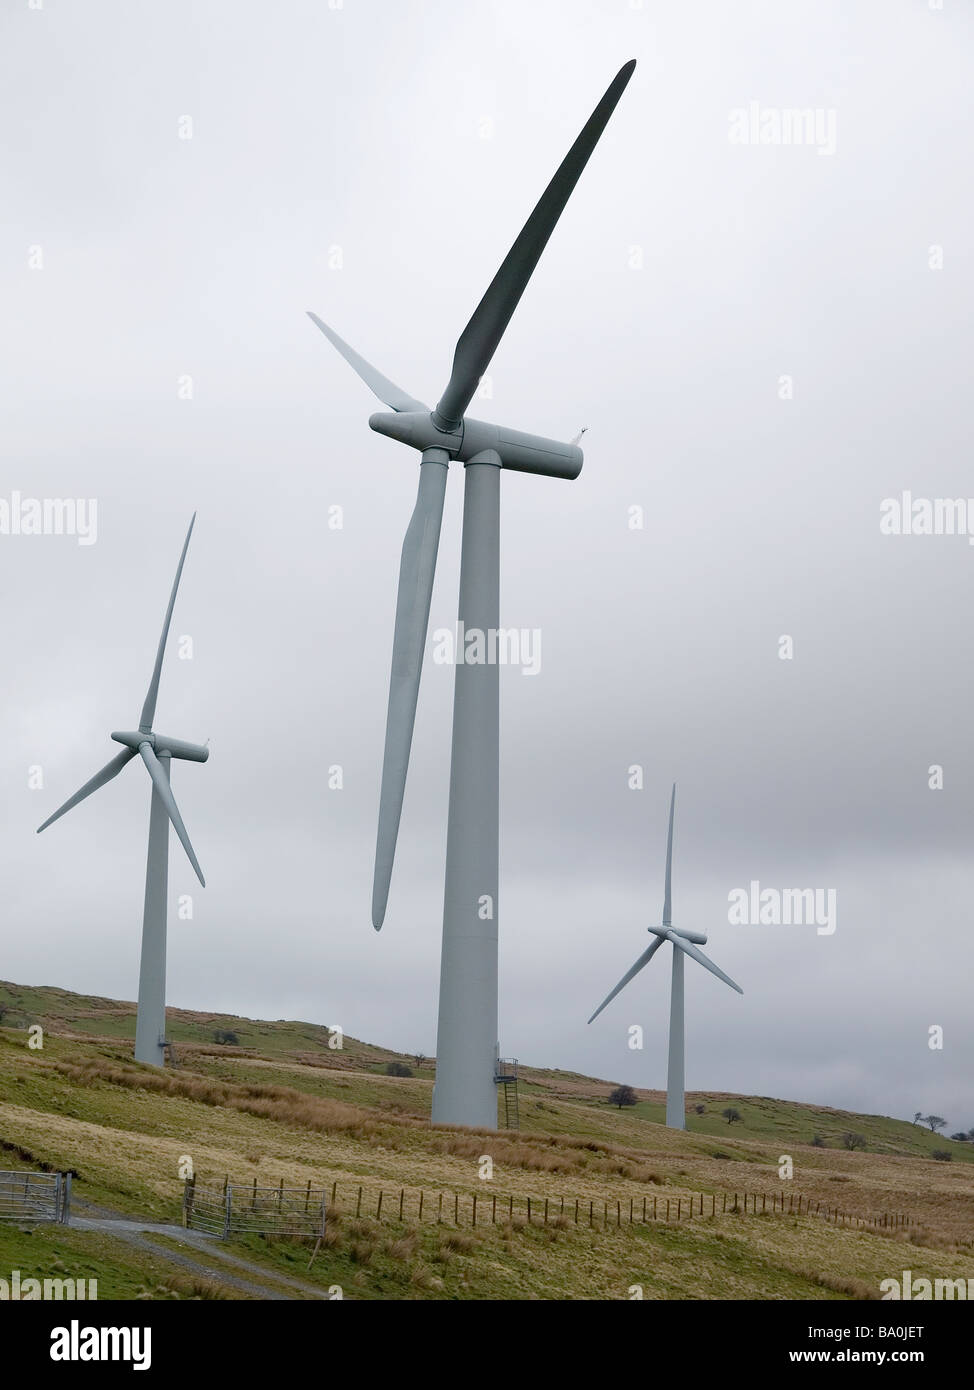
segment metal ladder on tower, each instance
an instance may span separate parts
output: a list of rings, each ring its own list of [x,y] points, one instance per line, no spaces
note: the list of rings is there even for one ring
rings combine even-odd
[[[495,1065],[495,1084],[503,1086],[504,1114],[504,1129],[519,1130],[518,1085],[518,1059],[504,1059],[497,1057]]]

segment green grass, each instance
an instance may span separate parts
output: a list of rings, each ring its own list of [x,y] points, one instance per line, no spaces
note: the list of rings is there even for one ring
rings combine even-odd
[[[308,1244],[256,1236],[225,1247],[264,1267],[360,1299],[627,1298],[633,1284],[652,1298],[825,1298],[872,1296],[880,1279],[900,1269],[970,1275],[974,1245],[974,1145],[960,1145],[903,1121],[763,1098],[707,1093],[692,1096],[688,1132],[664,1128],[662,1095],[641,1090],[637,1106],[620,1110],[606,1104],[613,1083],[568,1072],[524,1068],[520,1133],[495,1134],[430,1128],[431,1066],[406,1079],[384,1075],[387,1060],[414,1060],[346,1037],[343,1050],[328,1049],[328,1031],[307,1023],[265,1022],[170,1010],[179,1066],[164,1073],[132,1063],[133,1006],[52,989],[1,985],[0,992],[0,1166],[75,1168],[75,1196],[145,1220],[179,1220],[179,1163],[189,1155],[201,1176],[338,1189],[338,1211],[331,1213],[326,1242],[308,1274]],[[0,1271],[57,1258],[78,1278],[69,1261],[86,1256],[103,1297],[205,1297],[184,1274],[103,1234],[47,1227],[28,1234],[0,1226]],[[881,1211],[909,1212],[920,1224],[897,1240],[868,1229],[840,1229],[815,1218],[721,1214],[722,1195],[746,1191],[772,1197],[799,1191],[816,1202],[865,1215]],[[584,1217],[588,1202],[628,1205],[648,1195],[671,1199],[718,1193],[717,1216],[690,1221],[589,1229]],[[415,1205],[420,1188],[452,1213],[453,1194],[501,1194],[499,1223],[458,1230],[434,1224],[431,1204],[418,1226]],[[555,1199],[549,1226],[503,1221],[503,1200],[512,1193],[539,1213],[546,1197]],[[379,1192],[386,1196],[383,1223],[354,1213],[359,1186],[373,1216]],[[560,1197],[581,1202],[582,1222],[554,1219]],[[846,1130],[864,1134],[869,1150],[850,1154],[839,1146]],[[226,1048],[212,1042],[216,1027],[234,1032],[248,1048]],[[783,1184],[776,1165],[782,1152],[794,1156],[795,1181]],[[25,1026],[35,1021],[46,1029],[43,1049],[30,1050]],[[477,1165],[485,1152],[494,1159],[494,1181],[485,1186]],[[403,1222],[391,1219],[402,1188],[410,1193]],[[198,1257],[219,1284],[221,1263],[206,1252]],[[729,1126],[719,1113],[732,1104],[744,1122]],[[953,1150],[953,1163],[932,1162],[933,1147]],[[829,1147],[810,1147],[817,1132]]]

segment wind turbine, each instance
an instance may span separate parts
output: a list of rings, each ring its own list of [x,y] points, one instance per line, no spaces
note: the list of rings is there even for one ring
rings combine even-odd
[[[169,824],[170,820],[203,887],[206,883],[170,787],[170,759],[207,762],[209,747],[189,743],[152,731],[162,665],[180,578],[196,516],[194,512],[182,551],[137,732],[111,732],[111,739],[123,745],[123,750],[73,795],[38,828],[38,834],[113,778],[139,754],[152,781],[152,787],[135,1047],[135,1060],[159,1066],[165,1065],[165,999]]]
[[[692,943],[707,944],[706,934],[673,927],[671,915],[671,880],[673,832],[676,783],[671,794],[666,860],[664,900],[661,926],[647,928],[656,938],[603,1001],[588,1021],[589,1025],[610,1002],[643,968],[666,941],[673,945],[668,1058],[666,1126],[685,1130],[685,1026],[684,1003],[684,954],[691,957],[740,994],[744,991]]]
[[[373,927],[381,929],[386,909],[402,805],[423,660],[448,466],[454,460],[465,465],[458,623],[487,637],[499,627],[499,492],[501,468],[567,479],[578,477],[584,456],[576,446],[468,418],[465,413],[555,226],[636,65],[631,60],[616,75],[534,209],[457,342],[450,380],[434,411],[384,377],[313,313],[310,317],[389,411],[372,414],[370,428],[421,451],[418,499],[402,547],[380,800],[372,907]],[[432,1104],[432,1122],[496,1129],[498,804],[499,692],[497,663],[472,664],[461,658],[456,666],[435,1089]],[[447,192],[445,207],[460,206],[466,195]]]

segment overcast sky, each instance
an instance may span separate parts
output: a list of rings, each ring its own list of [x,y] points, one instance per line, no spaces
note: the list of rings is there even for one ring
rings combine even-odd
[[[566,440],[586,426],[584,472],[572,483],[511,473],[502,479],[502,624],[542,631],[541,674],[501,670],[500,1042],[505,1055],[646,1086],[663,1087],[670,961],[663,951],[590,1028],[584,1020],[634,960],[661,914],[667,799],[677,780],[673,921],[709,933],[708,953],[745,988],[743,999],[691,962],[687,969],[687,1084],[910,1116],[919,1108],[972,1127],[973,548],[963,536],[882,536],[879,505],[886,497],[972,497],[972,13],[963,0],[705,1],[691,6],[621,0],[263,0],[4,2],[0,30],[3,170],[0,497],[96,499],[98,537],[0,535],[0,752],[3,892],[0,978],[130,999],[136,994],[150,785],[139,764],[38,838],[36,826],[116,751],[109,730],[136,726],[188,517],[199,513],[179,596],[155,727],[213,747],[207,765],[174,764],[173,787],[209,884],[201,891],[174,836],[170,895],[193,894],[194,920],[169,922],[169,1004],[316,1021],[395,1048],[435,1051],[453,672],[427,661],[388,916],[377,936],[368,913],[399,550],[415,497],[418,455],[366,428],[375,400],[304,315],[312,308],[404,389],[432,403],[445,385],[457,337],[538,196],[617,69],[632,56],[639,64],[497,352],[473,415]],[[729,924],[728,893],[755,880],[763,887],[836,890],[836,928]],[[430,632],[456,620],[463,468],[449,480]],[[731,138],[738,110],[757,110],[771,139],[777,112],[818,110],[821,141],[753,144]],[[645,1027],[644,1051],[627,1047],[632,1023]]]

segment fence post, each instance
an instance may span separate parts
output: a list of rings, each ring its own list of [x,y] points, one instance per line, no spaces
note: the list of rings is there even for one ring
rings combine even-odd
[[[311,1180],[309,1179],[307,1183],[306,1197],[305,1204],[305,1212],[307,1213],[309,1205],[310,1200],[311,1188]]]
[[[403,1219],[404,1197],[404,1189],[401,1189],[399,1209],[399,1220],[401,1223]]]
[[[383,1193],[381,1189],[378,1198],[376,1216],[376,1220],[379,1220],[381,1217],[381,1209],[382,1207]]]
[[[437,1224],[442,1224],[442,1213],[443,1193],[440,1191],[439,1196],[438,1207]]]
[[[545,1201],[544,1212],[544,1225],[548,1224],[549,1199],[546,1197]]]
[[[653,1221],[655,1222],[657,1218],[657,1198],[654,1194],[653,1205]]]
[[[422,1218],[424,1195],[423,1189],[420,1190],[419,1205],[418,1223],[422,1223]]]
[[[195,1185],[195,1176],[185,1179],[183,1202],[183,1226],[187,1228],[191,1227]]]
[[[455,1226],[459,1227],[459,1194],[455,1192]]]
[[[356,1210],[356,1218],[360,1217],[363,1190],[361,1185],[359,1186]]]
[[[64,1181],[63,1196],[62,1219],[63,1224],[70,1224],[70,1215],[72,1184],[72,1173],[69,1171],[63,1174]]]
[[[336,1200],[337,1180],[333,1182],[332,1195],[331,1200],[333,1206]]]
[[[228,1181],[225,1189],[224,1208],[224,1224],[223,1239],[228,1239],[230,1232],[231,1222],[232,1188]]]
[[[476,1227],[477,1221],[477,1194],[474,1192],[473,1199],[472,1226]]]
[[[667,1199],[666,1220],[669,1223],[670,1211],[670,1199]]]
[[[578,1222],[579,1199],[575,1198],[575,1208],[574,1219],[576,1225]]]
[[[646,1200],[645,1196],[642,1200],[642,1222],[645,1223],[646,1221]]]
[[[495,1192],[492,1198],[492,1224],[496,1224],[496,1213],[497,1197]]]

